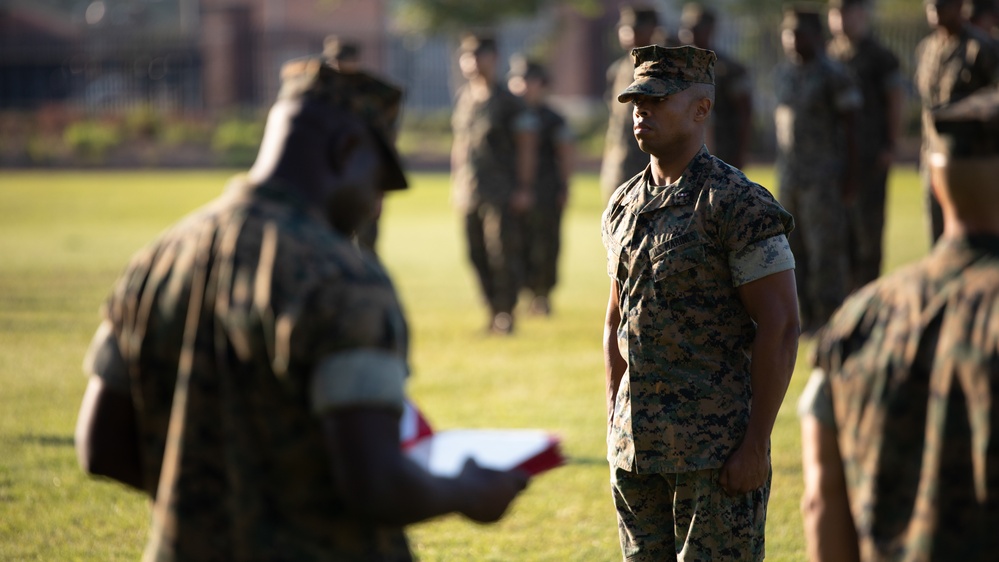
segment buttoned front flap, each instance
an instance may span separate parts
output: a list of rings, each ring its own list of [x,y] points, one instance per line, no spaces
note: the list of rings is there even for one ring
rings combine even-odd
[[[620,269],[622,246],[610,240],[607,244],[608,251],[607,258],[607,273],[610,278],[622,281],[618,273]]]
[[[690,240],[685,243],[672,245],[674,239],[670,239],[653,249],[651,253],[652,270],[656,281],[661,281],[678,274],[702,266],[705,260],[705,250],[703,241],[698,239],[695,233],[687,233],[674,238],[685,238]]]

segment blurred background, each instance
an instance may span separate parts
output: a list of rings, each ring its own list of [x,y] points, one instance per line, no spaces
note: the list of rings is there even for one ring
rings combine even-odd
[[[578,139],[583,169],[597,166],[607,121],[606,68],[622,54],[615,29],[622,0],[141,0],[0,0],[0,167],[243,167],[253,162],[266,110],[277,93],[280,66],[289,59],[321,53],[327,35],[358,43],[363,67],[402,86],[407,91],[399,147],[412,168],[446,166],[450,139],[449,120],[453,93],[460,81],[454,54],[462,31],[491,31],[497,38],[503,62],[519,51],[544,60],[551,72],[552,104],[568,117]],[[782,56],[779,37],[781,0],[716,0],[704,2],[720,13],[717,46],[748,66],[755,82],[752,161],[769,162],[773,149],[773,69]],[[881,0],[875,4],[877,34],[901,59],[905,75],[911,78],[915,44],[929,31],[919,0]],[[901,159],[914,158],[919,136],[917,101],[909,83]],[[675,37],[682,1],[639,2],[657,9],[666,34]]]

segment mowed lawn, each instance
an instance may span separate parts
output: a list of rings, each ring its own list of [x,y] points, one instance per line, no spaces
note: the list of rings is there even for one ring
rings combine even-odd
[[[465,258],[459,223],[449,205],[446,174],[416,173],[410,191],[391,195],[387,201],[379,247],[400,291],[413,331],[411,395],[436,427],[544,428],[560,434],[569,464],[535,479],[502,523],[484,527],[453,516],[412,527],[410,537],[420,560],[521,561],[620,560],[604,450],[605,423],[601,337],[608,285],[599,233],[601,205],[595,176],[586,174],[574,178],[553,317],[540,319],[521,313],[514,338],[484,337],[486,317]],[[0,171],[0,560],[135,560],[140,556],[150,521],[147,499],[116,484],[85,477],[77,466],[72,443],[76,414],[86,381],[80,366],[107,290],[130,255],[173,221],[218,194],[229,174],[222,172],[14,172]],[[767,533],[768,560],[804,560],[804,541],[798,505],[801,492],[800,441],[794,403],[807,377],[809,341],[802,341],[795,376],[777,422],[773,443],[774,478]],[[910,167],[899,167],[891,178],[885,270],[920,257],[927,251],[917,176]],[[770,168],[750,168],[750,177],[772,187]]]

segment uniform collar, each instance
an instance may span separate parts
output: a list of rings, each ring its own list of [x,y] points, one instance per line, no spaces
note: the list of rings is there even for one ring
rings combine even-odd
[[[643,174],[637,196],[645,198],[644,203],[639,206],[639,214],[655,211],[666,207],[692,204],[705,181],[705,176],[709,173],[711,166],[710,154],[703,144],[700,149],[688,164],[686,169],[677,181],[672,184],[661,189],[657,195],[652,196],[651,173],[651,166],[647,167]]]

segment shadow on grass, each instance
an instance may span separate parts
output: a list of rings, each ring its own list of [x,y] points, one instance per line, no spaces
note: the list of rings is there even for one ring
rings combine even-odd
[[[37,445],[58,447],[75,445],[73,436],[57,435],[39,435],[27,434],[17,437],[17,441],[27,444],[33,444]]]

